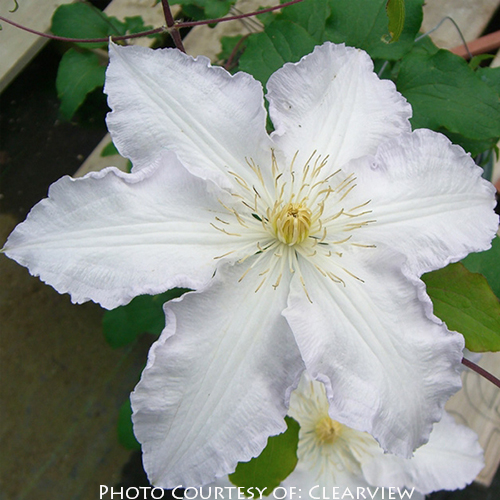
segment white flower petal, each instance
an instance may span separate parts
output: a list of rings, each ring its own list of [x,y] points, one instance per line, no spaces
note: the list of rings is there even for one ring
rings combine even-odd
[[[297,467],[282,484],[288,488],[290,500],[297,497],[291,493],[295,487],[295,493],[300,492],[303,498],[314,500],[332,498],[370,498],[380,500],[388,498],[411,498],[415,500],[423,500],[423,495],[414,492],[411,497],[403,496],[404,487],[394,489],[395,483],[384,481],[369,483],[364,475],[361,466],[383,453],[377,442],[368,434],[341,425],[337,427],[322,425],[328,416],[329,407],[323,384],[310,378],[309,374],[305,370],[296,390],[291,393],[289,415],[296,419],[300,424]],[[325,439],[325,429],[328,431],[326,435],[332,440]],[[328,434],[333,430],[336,434]]]
[[[442,421],[435,425],[428,443],[415,451],[413,459],[403,459],[390,454],[381,453],[363,465],[363,472],[369,483],[380,486],[385,485],[413,487],[425,494],[441,489],[450,490],[461,489],[472,482],[484,466],[483,453],[478,441],[477,435],[469,428],[455,423],[451,415],[444,413]]]
[[[315,378],[325,383],[330,405],[330,417],[349,426],[372,434],[385,450],[407,457],[411,456],[413,450],[427,441],[433,422],[440,419],[444,402],[461,386],[458,371],[462,355],[463,339],[461,335],[448,332],[444,326],[427,318],[429,306],[419,300],[417,287],[403,276],[400,269],[402,259],[392,252],[373,254],[368,266],[361,263],[368,249],[357,249],[356,263],[345,254],[342,258],[346,269],[362,279],[364,283],[348,276],[345,277],[345,287],[324,277],[308,263],[304,263],[301,269],[312,304],[308,300],[297,277],[292,280],[288,308],[283,312],[293,331],[309,373]]]
[[[282,486],[287,489],[289,494],[287,498],[293,500],[298,498],[316,500],[323,499],[346,498],[372,498],[377,500],[382,498],[381,488],[371,487],[369,483],[363,478],[362,474],[354,474],[345,469],[335,470],[323,467],[321,462],[315,462],[311,459],[313,454],[300,456],[298,463],[294,471],[283,481]],[[358,491],[364,493],[366,497],[356,495]],[[373,497],[366,491],[368,490],[373,493]],[[350,491],[353,496],[349,496]]]
[[[283,482],[283,486],[292,491],[293,486],[302,494],[303,498],[329,498],[342,497],[342,493],[347,488],[356,493],[358,487],[365,488],[369,486],[362,475],[357,453],[366,454],[377,453],[379,446],[373,438],[364,433],[342,426],[338,434],[332,442],[325,442],[318,434],[317,428],[328,416],[329,407],[323,384],[312,380],[306,370],[302,375],[298,386],[292,393],[290,399],[289,415],[295,419],[300,425],[297,455],[298,461],[296,468]],[[335,488],[339,495],[332,495]]]
[[[304,367],[289,327],[280,313],[286,304],[287,286],[286,282],[275,289],[268,285],[255,294],[255,282],[245,279],[238,283],[245,266],[218,269],[212,286],[202,293],[188,293],[181,301],[166,307],[167,326],[158,342],[154,344],[140,382],[132,395],[134,431],[143,448],[145,468],[152,484],[168,488],[181,484],[195,486],[210,483],[217,477],[233,472],[238,461],[246,461],[262,452],[269,436],[286,430],[284,419],[290,392]]]
[[[6,255],[29,268],[31,274],[38,276],[61,293],[70,292],[74,303],[81,303],[91,299],[109,309],[127,303],[137,295],[159,293],[176,286],[198,289],[209,282],[215,269],[214,258],[228,251],[228,238],[210,225],[221,206],[217,200],[219,188],[195,177],[185,170],[173,153],[166,152],[157,164],[134,174],[126,174],[113,168],[90,174],[81,179],[63,178],[51,186],[48,197],[34,207],[25,222],[19,225],[10,236],[5,246]]]
[[[460,147],[452,144],[445,136],[425,129],[421,129],[382,144],[374,157],[367,157],[354,161],[345,167],[345,171],[355,173],[357,186],[351,193],[362,201],[371,200],[369,218],[377,221],[355,232],[370,244],[384,243],[406,255],[410,269],[418,276],[425,272],[443,267],[450,262],[460,260],[469,253],[488,249],[498,228],[498,216],[494,213],[495,199],[495,188],[481,177],[482,171]]]
[[[342,45],[335,45],[327,42],[294,64],[288,63],[271,76],[267,85],[270,114],[276,129],[273,138],[290,156],[298,150],[303,161],[316,149],[321,156],[330,155],[330,169],[336,170],[349,160],[368,154],[374,154],[379,143],[388,138],[410,130],[411,107],[397,91],[393,83],[387,80],[380,80],[373,71],[373,64],[369,56],[363,51]]]
[[[201,56],[195,59],[175,49],[163,49],[153,50],[137,46],[121,47],[110,43],[110,64],[107,71],[105,89],[112,112],[107,116],[107,124],[114,141],[121,154],[131,159],[135,169],[148,165],[163,149],[174,150],[189,171],[201,177],[215,179],[221,185],[227,186],[229,178],[226,174],[228,169],[242,175],[249,169],[244,158],[252,157],[258,163],[264,147],[269,151],[271,142],[265,130],[266,116],[261,85],[248,74],[240,73],[233,76],[220,67],[212,67],[208,58]]]

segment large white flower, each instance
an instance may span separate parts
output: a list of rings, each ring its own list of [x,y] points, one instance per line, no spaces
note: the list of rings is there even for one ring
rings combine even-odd
[[[441,417],[443,403],[460,385],[458,370],[464,340],[434,317],[420,274],[488,248],[499,223],[493,211],[494,190],[467,154],[442,136],[427,130],[409,131],[410,106],[388,81],[378,80],[369,57],[363,51],[327,43],[296,64],[287,64],[268,80],[268,97],[275,133],[267,135],[261,85],[244,72],[233,76],[202,57],[194,59],[177,51],[112,46],[106,86],[112,110],[107,123],[119,151],[133,161],[134,173],[125,175],[112,168],[79,179],[61,178],[9,238],[3,251],[61,292],[70,292],[75,303],[93,300],[108,308],[127,303],[132,297],[180,286],[196,290],[166,308],[166,329],[151,350],[146,369],[132,397],[136,435],[143,445],[144,463],[153,484],[165,487],[205,484],[234,470],[235,465],[261,453],[268,436],[283,431],[289,396],[304,368],[325,385],[332,415],[338,421],[374,435],[384,449],[406,456],[427,440],[433,423]]]

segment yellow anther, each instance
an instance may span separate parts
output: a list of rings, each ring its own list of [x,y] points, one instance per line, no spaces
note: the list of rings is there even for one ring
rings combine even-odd
[[[308,237],[312,221],[312,212],[306,207],[299,203],[289,203],[281,208],[275,207],[271,216],[273,223],[273,227],[277,237],[280,241],[290,246],[301,243]]]
[[[321,443],[329,444],[333,444],[338,438],[342,434],[343,426],[339,422],[332,420],[328,415],[319,420],[315,427],[315,432],[318,439]]]

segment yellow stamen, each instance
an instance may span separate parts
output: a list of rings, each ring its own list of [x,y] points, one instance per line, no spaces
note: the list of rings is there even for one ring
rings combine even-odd
[[[318,439],[321,443],[328,444],[332,444],[338,439],[341,434],[343,430],[343,426],[339,422],[332,420],[328,415],[319,420],[315,427],[315,432]]]
[[[310,209],[301,204],[289,203],[281,208],[275,207],[272,214],[273,226],[279,240],[288,245],[293,245],[301,243],[308,237],[311,226],[312,213]]]

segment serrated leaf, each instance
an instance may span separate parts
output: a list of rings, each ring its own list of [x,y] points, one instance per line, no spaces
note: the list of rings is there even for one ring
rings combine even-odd
[[[265,496],[270,495],[275,488],[294,470],[297,463],[297,450],[298,442],[299,424],[293,419],[289,417],[285,417],[287,424],[287,429],[284,433],[269,438],[267,445],[259,456],[247,462],[239,463],[234,473],[229,475],[230,482],[239,487],[265,489]]]
[[[296,62],[303,56],[311,52],[315,46],[314,38],[301,26],[291,21],[277,20],[268,25],[264,32],[255,34],[251,36],[247,39],[247,47],[240,59],[239,65],[239,69],[251,74],[264,85],[272,73],[281,67],[287,62]]]
[[[326,25],[326,35],[327,39],[336,43],[345,43],[350,46],[361,48],[369,53],[373,59],[395,60],[399,59],[413,47],[415,38],[421,25],[423,16],[422,11],[423,0],[406,0],[405,7],[405,23],[398,40],[388,44],[387,37],[389,30],[389,20],[386,9],[387,0],[329,0],[331,15]]]
[[[86,3],[77,2],[71,4],[61,5],[55,12],[52,18],[51,30],[54,35],[70,38],[106,38],[112,35],[120,35],[124,34],[124,29],[116,19],[109,18],[106,14],[91,5]],[[88,48],[107,47],[107,42],[101,43],[86,43],[76,44],[81,47]]]
[[[160,334],[165,325],[165,316],[163,310],[164,303],[175,298],[179,297],[188,290],[187,289],[175,288],[162,294],[153,296],[147,295],[139,296],[135,298],[128,304],[109,311],[106,311],[103,318],[103,333],[108,343],[114,348],[122,347],[132,342],[140,335],[144,333],[148,333],[156,335]]]
[[[426,285],[427,291],[434,305],[434,314],[446,323],[449,329],[460,332],[465,337],[465,344],[468,349],[475,352],[496,351],[500,350],[500,303],[489,286],[484,276],[470,272],[460,263],[450,265],[443,269],[426,274],[422,278]]]
[[[463,59],[446,50],[437,50],[430,52],[427,47],[419,46],[403,58],[399,71],[397,83],[398,89],[408,100],[413,108],[412,124],[414,128],[429,128],[435,130],[445,129],[452,133],[459,134],[468,139],[475,141],[496,141],[500,135],[500,105],[498,94],[475,73]]]
[[[387,0],[386,6],[386,10],[389,22],[388,21],[388,26],[389,32],[391,36],[391,43],[396,42],[400,37],[403,31],[405,20],[405,4],[404,0]]]
[[[63,56],[60,62],[56,79],[56,85],[58,96],[61,102],[60,113],[65,119],[69,120],[84,101],[88,93],[104,84],[106,67],[96,54],[87,51],[83,52],[79,52],[74,49],[69,49]]]
[[[129,450],[139,450],[141,447],[135,436],[133,431],[132,414],[132,410],[130,400],[126,400],[120,408],[117,424],[117,428],[118,440],[123,447]]]
[[[462,262],[468,270],[474,273],[479,273],[485,276],[489,285],[496,296],[500,299],[500,237],[496,237],[492,242],[492,248],[486,251],[478,253],[474,253],[465,258]]]

